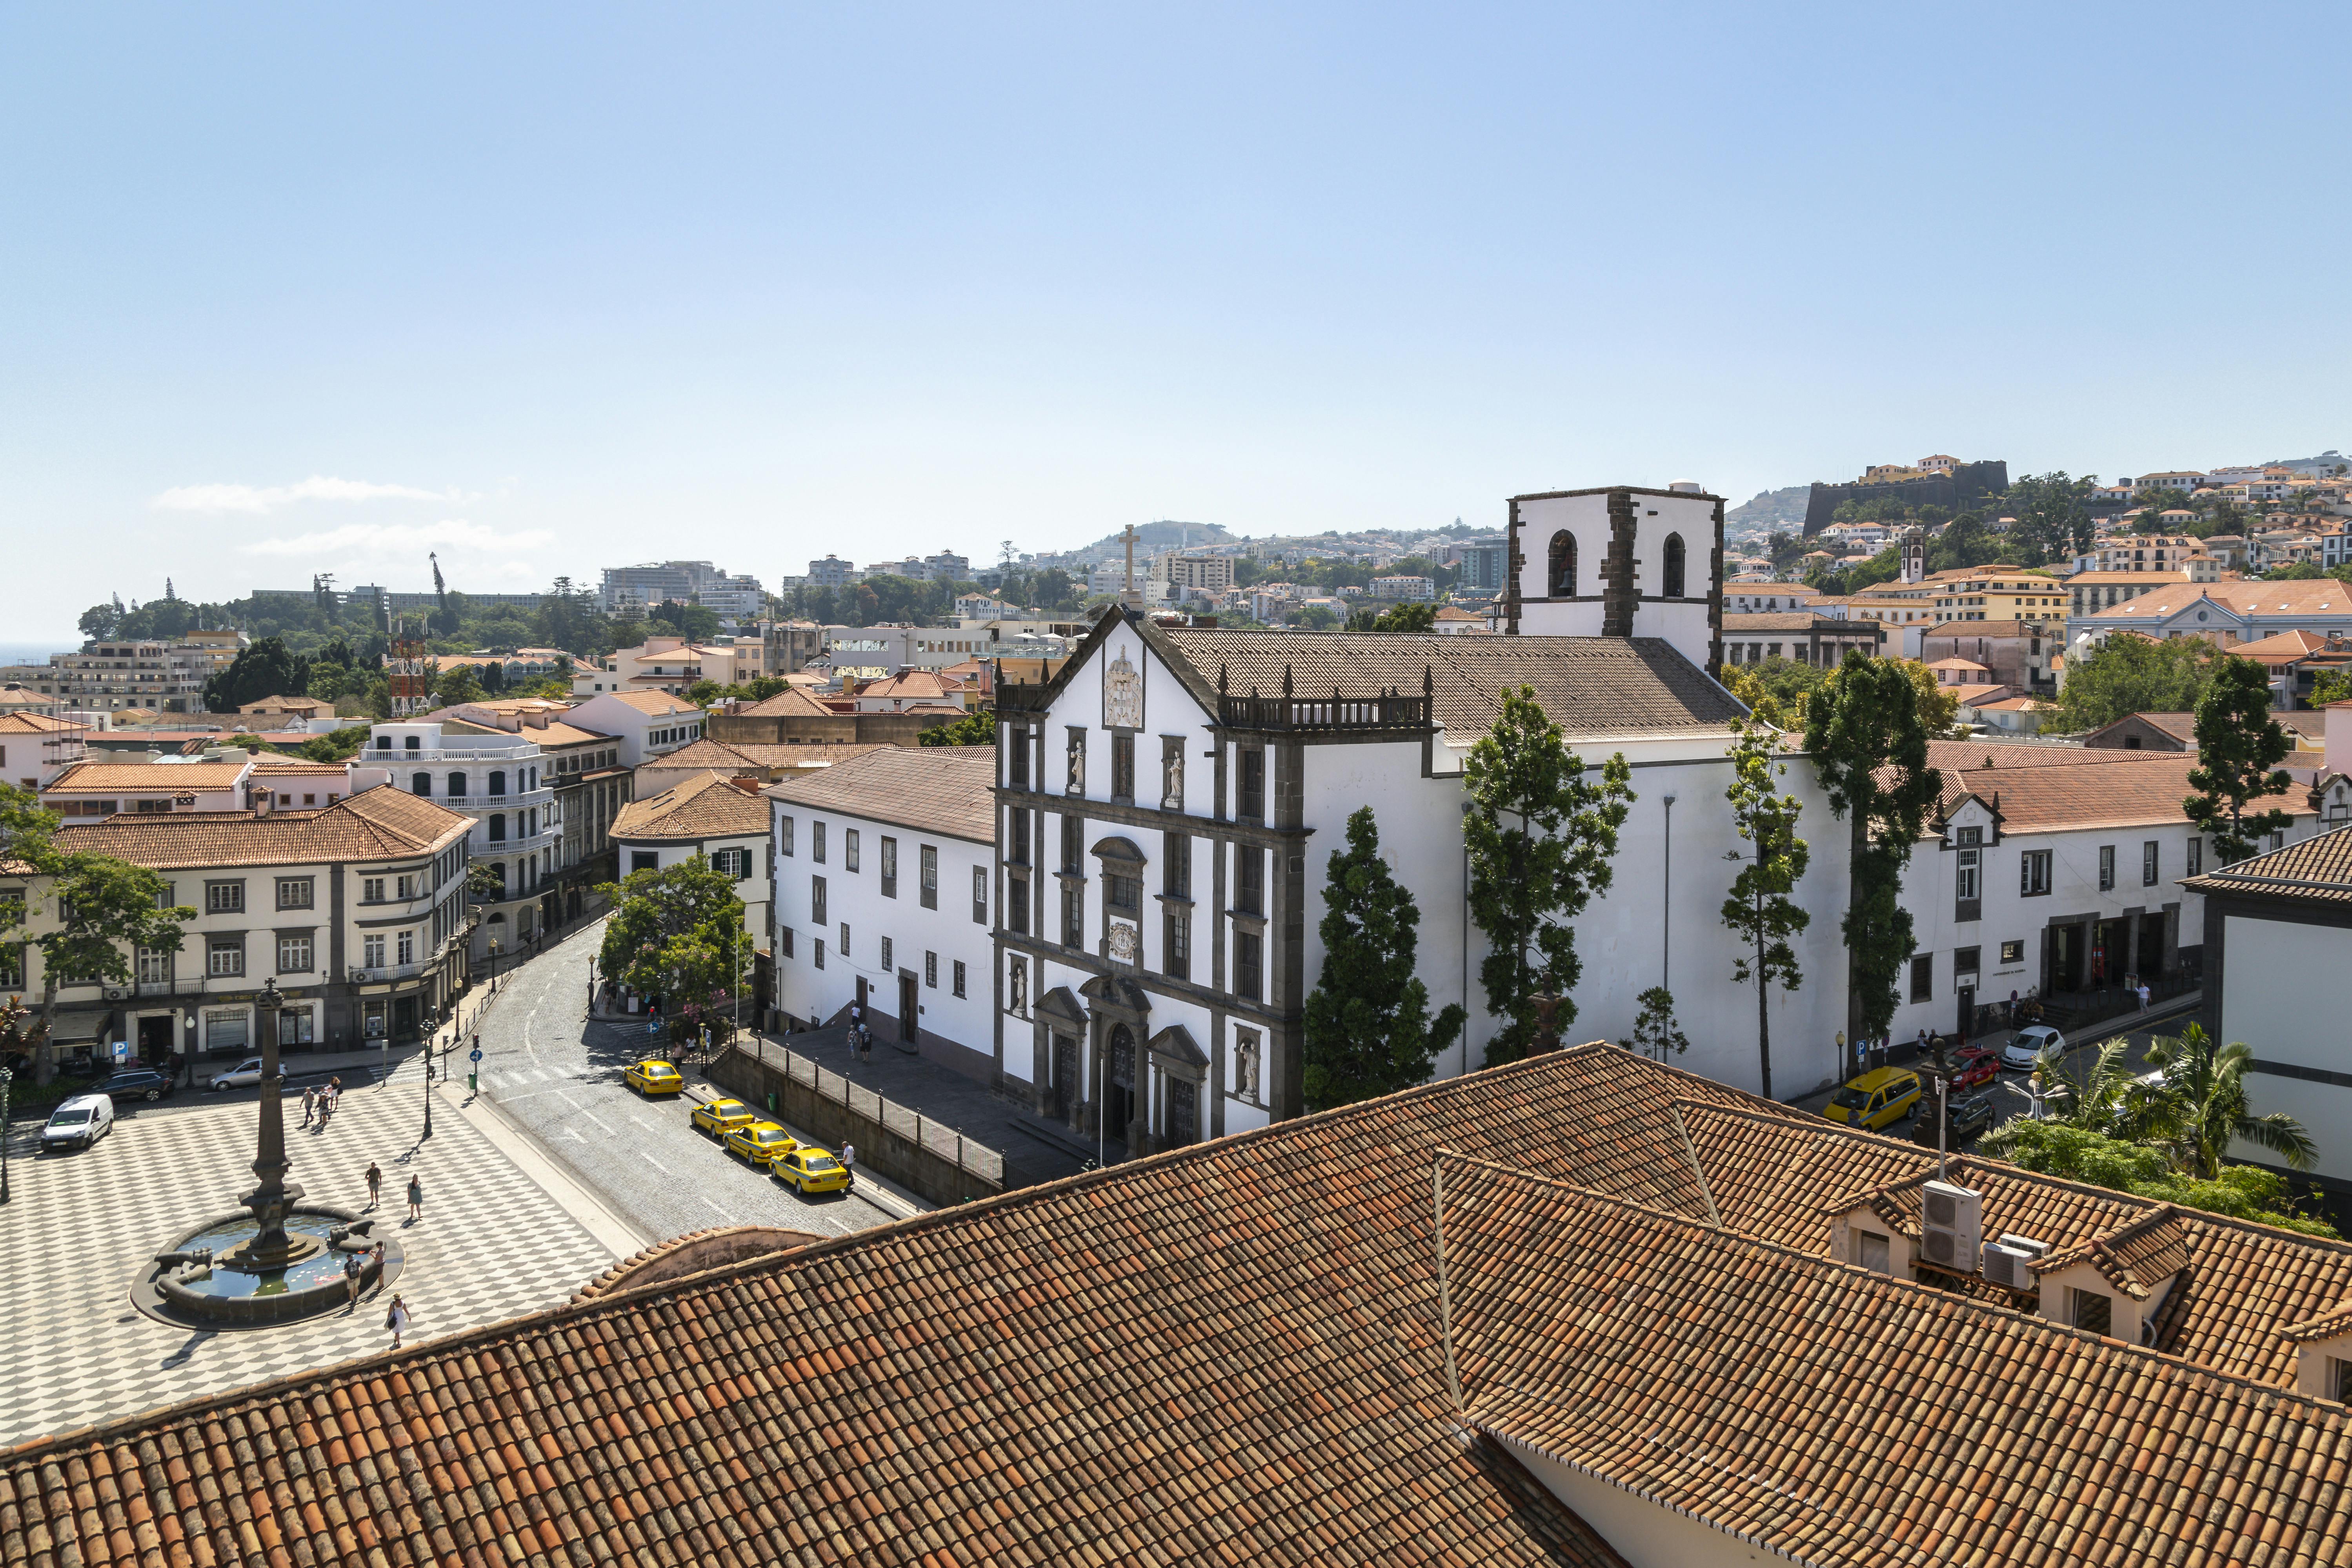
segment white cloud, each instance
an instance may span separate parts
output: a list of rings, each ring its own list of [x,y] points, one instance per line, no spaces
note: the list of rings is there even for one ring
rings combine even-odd
[[[509,551],[535,549],[553,541],[551,531],[537,530],[503,533],[471,521],[452,519],[427,524],[353,524],[297,535],[255,540],[238,546],[240,552],[257,555],[316,557],[331,553],[363,557],[405,553],[420,555],[428,551]]]
[[[204,484],[174,487],[155,496],[150,503],[157,509],[180,511],[267,513],[283,505],[308,500],[351,501],[404,500],[451,502],[469,499],[455,491],[437,492],[409,486],[383,484],[316,475],[294,484],[265,488],[240,484]]]

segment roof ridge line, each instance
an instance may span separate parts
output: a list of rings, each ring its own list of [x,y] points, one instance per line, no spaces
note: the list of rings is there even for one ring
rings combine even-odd
[[[2352,1436],[2352,1407],[2302,1394],[2294,1387],[2266,1383],[2215,1368],[2172,1352],[2160,1351],[1927,1285],[1735,1230],[1717,1230],[1665,1210],[1476,1156],[1439,1150],[1437,1157],[1448,1157],[1571,1194],[1582,1201],[1604,1204],[1656,1216],[1663,1221],[1729,1237],[1738,1244],[1796,1260],[1804,1265],[1853,1276],[1869,1286],[1916,1294],[1919,1300],[1991,1315],[2005,1322],[2031,1326],[2033,1331],[2064,1336],[2133,1355],[2150,1357],[2199,1376],[2299,1403],[2318,1416],[2334,1416],[2346,1435]]]

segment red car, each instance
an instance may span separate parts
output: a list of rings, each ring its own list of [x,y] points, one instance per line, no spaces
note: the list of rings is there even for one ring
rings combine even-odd
[[[1988,1047],[1974,1045],[1962,1048],[1957,1055],[1955,1070],[1951,1080],[1954,1089],[1973,1088],[1991,1081],[1998,1076],[2000,1062],[1997,1054]]]

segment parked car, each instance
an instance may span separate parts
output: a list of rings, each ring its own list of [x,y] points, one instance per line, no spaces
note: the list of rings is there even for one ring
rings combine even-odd
[[[729,1153],[760,1168],[770,1169],[774,1160],[790,1152],[799,1145],[779,1124],[768,1121],[760,1121],[727,1133],[723,1145]]]
[[[659,1060],[646,1060],[633,1064],[625,1073],[625,1081],[646,1096],[680,1093],[684,1087],[683,1077],[670,1062]]]
[[[2038,1024],[2021,1028],[2002,1049],[2002,1066],[2011,1070],[2032,1071],[2045,1054],[2063,1054],[2067,1048],[2063,1037],[2056,1028]]]
[[[1889,1067],[1871,1069],[1840,1087],[1822,1113],[1828,1120],[1876,1131],[1916,1112],[1921,1100],[1922,1080],[1915,1071]]]
[[[215,1074],[208,1082],[208,1089],[215,1091],[257,1085],[261,1080],[263,1063],[262,1058],[256,1057],[243,1061],[235,1067]]]
[[[75,1095],[58,1105],[43,1129],[41,1140],[44,1149],[89,1148],[111,1130],[115,1119],[111,1100],[102,1092]]]
[[[1990,1097],[1985,1095],[1952,1097],[1948,1109],[1948,1125],[1944,1146],[1956,1150],[1968,1141],[1990,1129],[1998,1114]],[[1931,1096],[1927,1114],[1917,1119],[1911,1134],[1915,1141],[1930,1149],[1937,1147],[1937,1121]]]
[[[852,1184],[852,1174],[831,1152],[813,1144],[800,1144],[783,1154],[771,1158],[771,1174],[795,1186],[803,1196],[816,1193],[846,1190]]]
[[[117,1068],[98,1089],[112,1100],[141,1100],[152,1102],[174,1094],[177,1085],[174,1077],[147,1067],[136,1065]]]
[[[1991,1082],[1997,1076],[2000,1064],[1999,1057],[1990,1047],[1980,1045],[1964,1047],[1957,1055],[1951,1082],[1954,1089],[1969,1089]]]
[[[694,1128],[715,1138],[721,1138],[736,1129],[749,1125],[757,1120],[755,1113],[740,1100],[723,1099],[695,1107],[689,1120]]]

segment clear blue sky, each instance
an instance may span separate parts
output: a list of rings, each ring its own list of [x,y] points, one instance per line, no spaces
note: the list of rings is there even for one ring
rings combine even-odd
[[[2102,473],[2299,455],[2352,442],[2344,382],[2347,11],[2343,5],[840,6],[6,6],[0,32],[0,516],[13,549],[0,638],[58,637],[105,593],[221,597],[310,574],[419,586],[434,547],[461,588],[527,586],[637,558],[697,555],[772,580],[817,556],[1066,547],[1153,517],[1211,521],[1244,532],[1501,521],[1504,496],[1546,486],[1695,478],[1732,497],[1937,451]]]

